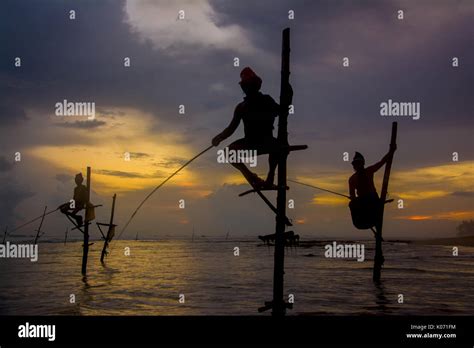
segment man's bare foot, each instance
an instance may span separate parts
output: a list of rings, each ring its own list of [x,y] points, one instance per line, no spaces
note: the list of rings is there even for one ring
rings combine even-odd
[[[273,181],[269,181],[268,178],[264,183],[264,184],[263,188],[269,190],[273,189],[276,190],[278,189],[278,186],[273,183]]]
[[[257,189],[261,189],[265,187],[265,181],[258,176],[259,175],[253,174],[252,175],[250,182],[253,187]]]

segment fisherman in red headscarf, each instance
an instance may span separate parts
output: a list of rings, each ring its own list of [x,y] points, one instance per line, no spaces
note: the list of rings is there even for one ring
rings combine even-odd
[[[215,147],[233,134],[242,120],[244,125],[244,138],[239,139],[229,145],[229,150],[256,150],[258,155],[269,154],[269,171],[266,180],[259,178],[257,174],[251,172],[244,163],[232,163],[233,166],[240,170],[249,183],[258,189],[275,188],[274,182],[275,172],[278,162],[279,145],[277,139],[273,137],[274,121],[280,112],[280,107],[270,95],[263,94],[260,92],[262,80],[251,68],[247,67],[242,70],[240,76],[241,80],[239,83],[241,88],[245,94],[244,101],[238,104],[234,111],[234,115],[231,122],[227,128],[219,134],[213,138],[212,143]],[[292,90],[290,85],[291,96],[292,98]]]

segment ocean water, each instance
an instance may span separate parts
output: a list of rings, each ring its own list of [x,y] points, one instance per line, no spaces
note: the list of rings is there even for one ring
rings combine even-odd
[[[36,263],[23,259],[0,259],[0,315],[268,315],[270,311],[259,314],[256,309],[272,298],[273,247],[261,245],[257,240],[213,240],[114,241],[111,254],[107,258],[105,267],[99,261],[102,242],[97,241],[90,248],[87,280],[81,277],[82,242],[39,244],[39,259]],[[285,294],[294,294],[294,307],[287,315],[472,315],[474,311],[474,248],[460,247],[460,256],[452,257],[452,248],[445,246],[429,246],[398,242],[384,242],[385,264],[380,285],[372,283],[373,242],[361,241],[366,247],[366,260],[362,262],[345,259],[328,259],[324,257],[324,245],[331,242],[320,241],[306,246],[287,248],[285,262]],[[180,293],[185,295],[185,303],[178,303]],[[233,256],[236,245],[240,250],[240,256]],[[130,256],[123,255],[126,247],[130,247]],[[404,303],[398,303],[399,294],[403,294]],[[72,293],[75,297],[75,303],[69,303]]]

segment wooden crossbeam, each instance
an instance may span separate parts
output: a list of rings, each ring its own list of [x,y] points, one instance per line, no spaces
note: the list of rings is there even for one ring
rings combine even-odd
[[[257,190],[253,189],[248,190],[243,192],[238,195],[240,197],[242,197],[248,194],[252,193],[256,193]],[[275,186],[274,188],[265,188],[259,190],[261,191],[278,191],[278,187]],[[285,189],[289,190],[289,187],[288,187]]]
[[[305,150],[309,147],[306,145],[291,145],[289,146],[288,147],[288,151],[296,151]]]

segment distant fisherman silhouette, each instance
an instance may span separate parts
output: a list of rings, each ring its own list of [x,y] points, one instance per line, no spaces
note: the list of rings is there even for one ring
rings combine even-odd
[[[249,183],[259,189],[268,188],[277,188],[274,184],[275,171],[278,164],[279,146],[277,139],[273,137],[274,121],[280,112],[280,107],[270,95],[262,94],[260,90],[262,84],[262,80],[251,68],[247,67],[242,70],[240,75],[241,79],[239,83],[245,95],[243,102],[239,103],[235,109],[232,121],[226,129],[212,139],[212,144],[217,147],[221,142],[231,136],[239,126],[241,120],[243,121],[245,136],[229,145],[229,150],[256,150],[258,155],[269,154],[269,171],[265,181],[252,172],[242,163],[232,163],[233,166],[240,170]]]
[[[88,194],[87,187],[82,184],[84,180],[81,172],[75,176],[75,182],[77,186],[74,189],[74,197],[73,195],[74,203],[75,208],[71,208],[69,202],[64,204],[60,206],[60,211],[64,214],[74,218],[78,226],[81,226],[83,222],[82,216],[77,214],[80,211],[85,208],[88,200]]]
[[[352,163],[355,173],[349,178],[349,191],[351,201],[349,205],[351,211],[353,223],[358,229],[367,229],[376,225],[380,214],[381,203],[374,184],[374,173],[378,171],[388,160],[392,156],[396,149],[396,145],[392,147],[391,146],[389,151],[380,161],[373,165],[365,168],[365,160],[362,154],[356,151]]]

